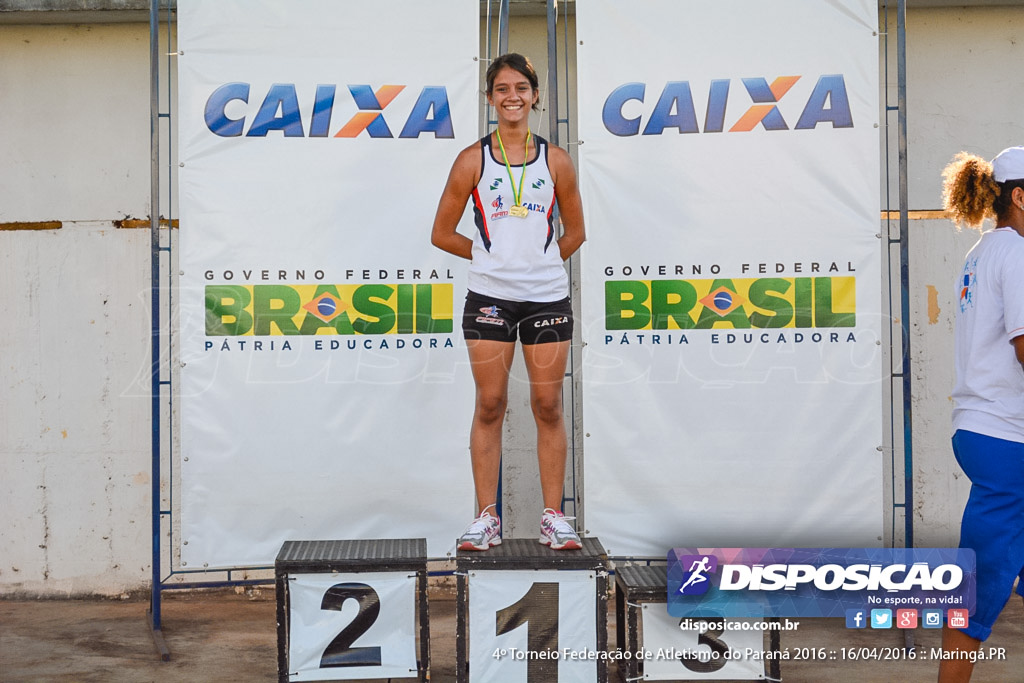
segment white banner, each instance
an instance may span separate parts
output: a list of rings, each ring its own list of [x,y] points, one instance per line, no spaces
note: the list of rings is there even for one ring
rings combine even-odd
[[[585,493],[588,530],[602,540],[610,555],[663,556],[672,545],[862,547],[879,544],[882,524],[881,249],[879,237],[879,172],[877,7],[873,0],[719,0],[586,0],[577,6],[580,170],[589,239],[583,250]]]
[[[417,678],[415,602],[416,576],[393,572],[340,574],[296,574],[289,577],[289,681],[301,681],[406,678]]]
[[[591,571],[565,571],[549,570],[527,571],[495,570],[469,572],[469,669],[471,682],[528,683],[534,681],[558,681],[562,683],[589,683],[597,679],[597,651],[596,574]]]
[[[764,632],[756,629],[763,621],[750,619],[720,619],[727,627],[710,633],[679,629],[680,620],[669,615],[663,603],[643,603],[641,615],[644,653],[643,679],[668,681],[741,680],[765,680],[765,662],[774,654],[764,647]],[[744,624],[749,624],[748,630],[743,629]]]
[[[181,449],[181,565],[189,568],[270,564],[285,539],[427,538],[430,555],[444,555],[474,509],[468,446],[473,386],[457,317],[465,287],[465,263],[430,246],[429,235],[436,205],[454,157],[477,137],[479,8],[475,0],[449,0],[443,8],[416,0],[181,0],[178,6],[181,233]]]

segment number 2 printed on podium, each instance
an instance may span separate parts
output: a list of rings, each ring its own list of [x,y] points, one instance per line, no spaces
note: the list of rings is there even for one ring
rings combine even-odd
[[[289,579],[290,606],[289,681],[310,681],[360,679],[415,678],[417,669],[415,604],[416,596],[416,576],[396,573],[298,574]]]

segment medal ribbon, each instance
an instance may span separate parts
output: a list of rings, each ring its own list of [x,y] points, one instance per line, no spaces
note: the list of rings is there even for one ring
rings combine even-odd
[[[523,183],[525,176],[526,159],[528,155],[529,142],[531,137],[531,131],[528,129],[521,176],[519,182],[518,189],[516,188],[515,181],[500,134],[500,131],[496,130],[496,134],[503,156],[503,160],[511,182],[515,206],[521,205],[521,200]]]

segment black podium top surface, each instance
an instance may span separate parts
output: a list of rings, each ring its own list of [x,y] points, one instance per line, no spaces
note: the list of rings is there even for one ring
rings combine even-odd
[[[616,567],[616,584],[626,590],[631,599],[667,600],[667,565],[634,565],[628,566]]]
[[[275,571],[287,570],[308,572],[317,571],[387,571],[426,570],[426,539],[409,539],[337,540],[312,540],[284,541],[275,562]]]
[[[537,569],[598,570],[605,569],[608,560],[606,552],[599,540],[594,537],[582,538],[582,548],[578,550],[554,550],[538,542],[535,538],[523,539],[503,539],[502,544],[485,551],[457,551],[456,562],[458,570],[481,569]]]

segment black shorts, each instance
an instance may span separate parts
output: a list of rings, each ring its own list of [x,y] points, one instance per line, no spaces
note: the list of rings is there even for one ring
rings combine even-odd
[[[573,319],[570,298],[552,302],[515,302],[485,296],[469,291],[466,298],[462,327],[466,340],[480,339],[515,343],[517,335],[524,345],[570,341],[573,333]]]

